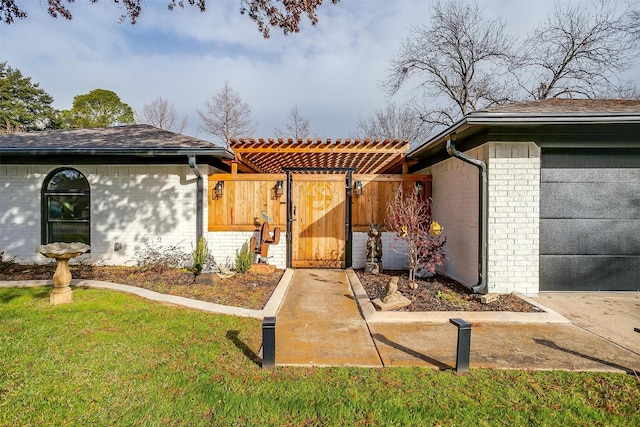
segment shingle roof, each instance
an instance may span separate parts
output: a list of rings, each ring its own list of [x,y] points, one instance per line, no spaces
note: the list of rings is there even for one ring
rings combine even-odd
[[[413,149],[407,156],[410,161],[420,158],[435,156],[444,150],[446,140],[453,135],[459,140],[488,129],[495,129],[499,128],[503,131],[519,129],[526,129],[529,133],[535,128],[537,132],[545,127],[597,125],[612,125],[627,129],[631,126],[640,126],[640,100],[582,99],[569,99],[553,98],[538,101],[510,104],[473,111],[449,127],[422,144]]]
[[[566,114],[585,113],[583,114],[604,113],[608,114],[625,113],[640,113],[640,100],[622,100],[600,99],[574,99],[553,98],[544,100],[520,103],[509,104],[478,110],[470,114],[487,113],[508,113],[555,114],[559,113]]]
[[[214,145],[210,142],[160,129],[147,125],[133,125],[102,128],[95,128],[45,131],[18,133],[0,134],[0,153],[10,153],[35,151],[41,153],[53,152],[58,153],[118,153],[134,155],[138,153],[181,153],[194,151],[200,153],[219,154],[227,158],[232,158],[232,154],[222,147]]]
[[[236,156],[236,160],[244,166],[244,171],[263,173],[282,173],[284,169],[291,168],[299,169],[312,168],[330,169],[353,168],[360,174],[373,174],[388,173],[401,167],[409,145],[408,141],[392,140],[383,140],[337,139],[333,141],[329,139],[231,139],[231,146]]]

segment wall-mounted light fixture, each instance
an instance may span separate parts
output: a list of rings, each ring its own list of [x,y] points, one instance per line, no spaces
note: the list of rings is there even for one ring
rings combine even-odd
[[[280,197],[283,196],[284,192],[283,182],[282,180],[278,180],[276,183],[275,188],[275,195],[276,197]]]
[[[354,186],[354,191],[355,195],[360,196],[362,195],[363,191],[363,186],[361,181],[355,181]]]
[[[214,190],[215,198],[221,198],[224,194],[224,182],[222,181],[217,181],[216,186],[215,184]]]
[[[424,183],[417,181],[415,183],[415,188],[417,195],[421,198],[425,197],[424,196],[425,191],[425,187]]]

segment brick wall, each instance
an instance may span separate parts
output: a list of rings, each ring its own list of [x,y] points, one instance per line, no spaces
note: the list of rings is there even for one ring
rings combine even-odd
[[[236,251],[241,249],[242,245],[249,242],[251,236],[259,237],[259,232],[208,232],[206,235],[211,253],[218,264],[230,268],[234,268],[235,264]],[[280,231],[280,242],[276,245],[270,245],[268,252],[269,263],[279,268],[286,268],[286,232]]]
[[[445,251],[448,259],[443,266],[438,267],[438,271],[454,279],[467,286],[474,286],[478,281],[478,188],[478,168],[454,158],[450,158],[421,171],[432,175],[432,218],[440,223],[447,240]],[[487,162],[487,146],[481,146],[465,153],[473,157]]]
[[[15,257],[18,261],[27,262],[33,262],[37,259],[45,261],[44,257],[35,253],[36,246],[40,244],[41,234],[41,217],[40,195],[42,183],[49,171],[48,167],[25,165],[0,165],[0,252],[4,251],[5,260]]]
[[[539,293],[539,216],[540,194],[540,148],[533,143],[488,143],[490,157],[488,171],[489,196],[488,235],[488,282],[492,292],[506,293],[517,292],[531,295]]]
[[[408,258],[404,253],[406,246],[403,241],[395,236],[395,233],[387,232],[382,232],[382,238],[383,254],[382,258],[383,268],[394,270],[406,269],[408,264]],[[353,269],[364,268],[366,260],[366,245],[368,237],[367,232],[353,232],[353,238],[352,253]]]
[[[134,264],[136,253],[142,249],[148,237],[152,237],[163,246],[176,246],[189,254],[195,244],[196,222],[196,178],[186,163],[184,166],[126,165],[67,165],[81,171],[88,180],[91,188],[91,258],[94,262],[119,265]],[[21,262],[41,262],[46,260],[35,252],[35,247],[40,244],[41,224],[41,188],[45,177],[59,166],[0,165],[0,251],[4,249],[6,257],[14,257]],[[116,242],[123,248],[115,251]]]
[[[489,292],[506,293],[516,292],[533,295],[538,293],[539,273],[539,211],[540,189],[540,148],[533,143],[497,143],[491,142],[464,153],[487,163],[488,173],[488,272],[487,282]],[[422,171],[433,175],[432,188],[433,194],[432,217],[443,225],[447,240],[446,251],[448,259],[439,271],[468,286],[476,285],[478,278],[478,168],[454,158],[450,158]]]

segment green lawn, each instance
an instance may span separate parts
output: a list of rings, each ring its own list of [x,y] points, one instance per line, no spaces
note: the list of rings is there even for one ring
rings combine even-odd
[[[75,288],[73,305],[49,306],[49,288],[0,289],[0,426],[43,425],[188,426],[199,425],[278,426],[453,425],[592,425],[623,426],[640,425],[640,381],[634,375],[612,374],[475,370],[462,377],[454,372],[415,368],[363,369],[357,368],[278,368],[263,371],[255,361],[261,338],[260,321],[212,314],[166,306],[116,292]]]

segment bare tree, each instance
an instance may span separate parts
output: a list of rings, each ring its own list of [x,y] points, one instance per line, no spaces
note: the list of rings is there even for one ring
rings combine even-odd
[[[413,143],[419,141],[426,136],[423,127],[423,123],[418,114],[414,110],[409,107],[399,107],[394,103],[388,103],[385,108],[376,109],[373,116],[366,119],[359,118],[356,130],[357,134],[364,138],[384,140],[391,139],[407,140]]]
[[[232,90],[227,80],[224,87],[206,103],[206,109],[204,112],[199,110],[197,112],[203,122],[200,129],[219,138],[221,143],[228,148],[230,139],[235,138],[247,137],[255,131],[256,124],[251,117],[251,110],[250,105],[242,101],[238,93]]]
[[[318,23],[317,10],[324,0],[240,0],[240,13],[248,15],[256,24],[259,30],[265,38],[269,37],[271,27],[280,28],[285,35],[291,33],[298,33],[300,29],[299,25],[303,16],[306,15],[313,26]],[[24,0],[0,0],[0,21],[10,25],[16,19],[23,19],[27,18],[27,13],[17,5]],[[145,0],[111,0],[124,11],[120,18],[120,22],[128,20],[135,25],[144,5]],[[45,3],[50,16],[56,18],[60,16],[68,20],[72,20],[72,14],[63,0],[42,0],[41,3]],[[196,7],[202,12],[206,12],[207,0],[167,0],[167,6],[170,11],[177,7],[184,8],[185,4]],[[341,0],[329,0],[334,5]],[[68,3],[73,3],[73,0],[67,0]],[[93,4],[98,0],[90,0]]]
[[[454,0],[448,0],[444,2],[436,2],[432,8],[431,19],[428,25],[413,27],[412,35],[403,41],[399,54],[391,60],[388,77],[383,83],[383,87],[390,95],[394,94],[412,78],[416,78],[420,95],[435,98],[430,100],[430,106],[425,108],[420,101],[416,101],[416,108],[421,110],[420,117],[426,124],[433,126],[448,126],[465,114],[476,109],[509,101],[510,93],[498,70],[498,65],[506,62],[511,50],[511,42],[504,30],[505,24],[499,19],[485,20],[477,5],[466,5]]]
[[[137,117],[137,121],[140,123],[146,123],[161,129],[178,133],[182,133],[187,123],[187,117],[186,115],[179,119],[176,113],[173,105],[161,97],[158,97],[150,103],[144,105],[142,111],[142,117]]]
[[[521,54],[514,58],[514,73],[521,88],[526,92],[527,98],[538,100],[555,97],[577,97],[596,98],[606,94],[621,94],[634,92],[628,83],[621,83],[617,73],[629,69],[637,55],[638,30],[633,24],[633,18],[638,22],[637,11],[630,11],[628,7],[622,11],[615,11],[617,5],[608,0],[599,0],[591,9],[584,2],[557,2],[553,11],[526,39],[519,50]]]
[[[288,116],[289,120],[284,132],[278,128],[274,128],[274,133],[281,138],[291,138],[295,139],[312,137],[312,133],[309,120],[302,116],[299,112],[297,105],[294,105],[289,112]]]

